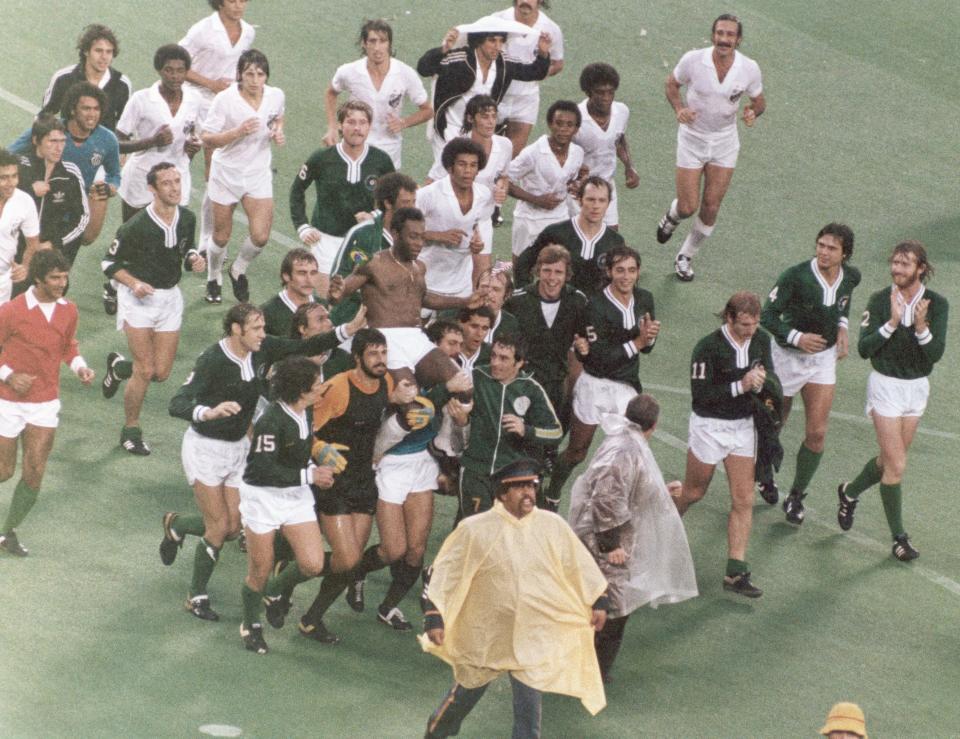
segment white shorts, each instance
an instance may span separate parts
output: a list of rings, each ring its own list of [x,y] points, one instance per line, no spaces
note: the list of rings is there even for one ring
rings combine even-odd
[[[498,121],[502,123],[507,120],[534,125],[538,122],[538,118],[540,99],[540,93],[539,86],[535,86],[534,90],[517,95],[507,92],[501,100],[498,106]]]
[[[184,306],[181,290],[176,286],[169,289],[158,289],[152,294],[141,299],[137,298],[129,287],[119,283],[118,293],[117,330],[123,330],[124,324],[133,328],[148,328],[158,332],[175,332],[180,330]]]
[[[900,379],[883,375],[876,371],[872,371],[868,377],[866,411],[867,416],[877,415],[883,417],[921,417],[924,412],[929,398],[929,381],[927,377],[912,379]]]
[[[796,349],[783,348],[775,342],[771,342],[772,357],[776,374],[781,383],[784,397],[793,397],[807,384],[836,385],[836,345],[817,353],[812,354]]]
[[[572,408],[575,415],[583,424],[598,425],[604,414],[611,413],[623,416],[629,403],[637,394],[634,388],[624,383],[609,379],[594,377],[584,370],[577,379],[573,389]]]
[[[240,499],[239,509],[244,526],[250,528],[255,534],[266,534],[276,530],[285,525],[294,525],[317,520],[313,495],[308,485],[284,488],[263,487],[253,486],[241,482],[239,489]]]
[[[564,217],[550,216],[533,218],[522,215],[518,216],[514,212],[512,228],[512,255],[518,256],[531,246],[542,231],[549,226],[566,219]],[[568,202],[574,201],[572,198],[568,198]]]
[[[17,402],[0,399],[0,437],[14,439],[18,437],[27,425],[48,428],[58,428],[58,416],[61,405],[59,399],[41,402]]]
[[[753,417],[732,420],[701,417],[694,413],[690,413],[688,445],[697,459],[706,464],[716,465],[730,455],[755,458],[756,453],[756,441]]]
[[[688,169],[702,169],[705,165],[710,164],[726,168],[735,168],[740,147],[738,134],[735,128],[729,133],[707,138],[694,132],[687,125],[680,125],[678,129],[677,142],[677,167]]]
[[[608,180],[611,185],[611,191],[610,202],[607,210],[604,215],[604,224],[610,227],[615,227],[619,225],[618,202],[618,196],[616,187],[612,179]],[[571,218],[579,215],[581,208],[579,203],[574,198],[570,198],[571,210]]]
[[[209,487],[216,487],[223,485],[227,487],[238,488],[242,482],[242,478],[250,443],[249,439],[245,437],[238,441],[233,442],[205,437],[189,426],[184,435],[181,450],[182,463],[187,480],[191,486],[197,481]]]
[[[344,240],[344,236],[336,236],[320,232],[320,240],[309,247],[311,252],[317,260],[319,273],[323,275],[329,275],[334,265],[334,261]]]
[[[7,302],[11,299],[12,289],[12,279],[9,270],[6,274],[0,275],[0,305],[1,305]]]
[[[412,454],[386,454],[376,467],[376,482],[379,499],[387,503],[402,505],[410,493],[433,491],[437,489],[437,479],[440,471],[437,463],[430,453],[425,450]]]
[[[255,173],[239,173],[225,170],[215,162],[211,164],[209,179],[207,185],[207,196],[215,203],[222,205],[233,205],[239,202],[245,197],[250,197],[256,199],[273,199],[272,181],[273,175],[269,169]]]
[[[408,368],[413,370],[423,357],[437,348],[420,328],[409,327],[380,328],[386,338],[388,351],[387,362],[388,369]]]
[[[132,165],[129,160],[122,170],[121,179],[121,184],[118,190],[118,194],[125,204],[135,208],[144,208],[153,202],[153,196],[147,184],[147,176],[149,169],[142,169]],[[191,190],[191,178],[189,168],[177,168],[181,178],[182,193],[180,205],[185,207],[189,205]]]

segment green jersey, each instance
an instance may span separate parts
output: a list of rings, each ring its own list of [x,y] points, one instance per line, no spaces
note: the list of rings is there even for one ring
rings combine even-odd
[[[872,367],[881,374],[900,379],[914,379],[927,376],[932,372],[933,366],[944,354],[949,304],[945,298],[921,285],[917,295],[904,308],[900,323],[892,333],[886,325],[890,317],[890,300],[891,288],[884,288],[871,295],[861,321],[858,349],[861,357],[870,359]],[[914,327],[914,312],[920,301],[925,299],[931,301],[927,310],[927,329],[919,334]]]
[[[121,226],[101,263],[102,270],[107,277],[113,278],[118,271],[125,270],[138,280],[146,283],[156,289],[170,289],[178,284],[182,275],[181,267],[189,269],[188,261],[197,255],[194,245],[195,231],[195,218],[194,213],[178,205],[171,224],[165,223],[155,212],[152,203]]]
[[[383,228],[383,213],[377,209],[372,220],[354,225],[346,234],[334,260],[330,275],[339,276],[345,279],[358,267],[367,263],[377,253],[392,246],[393,241],[389,231]],[[355,316],[361,304],[361,297],[359,291],[352,294],[331,309],[331,318],[336,323],[348,322]]]
[[[639,353],[650,353],[654,347],[652,343],[638,350],[633,340],[639,335],[639,323],[647,313],[651,319],[655,319],[653,294],[643,288],[635,287],[629,304],[625,306],[613,295],[612,288],[608,287],[600,293],[596,293],[589,299],[586,310],[586,337],[590,344],[589,354],[580,357],[586,372],[595,377],[626,383],[641,393],[641,385],[638,377],[639,365]]]
[[[530,247],[516,258],[515,275],[518,286],[524,286],[530,283],[533,278],[530,273],[535,265],[540,251],[547,245],[553,243],[561,244],[568,249],[572,259],[572,276],[570,285],[588,295],[601,289],[605,273],[605,254],[617,245],[624,245],[625,241],[620,234],[604,225],[596,236],[590,238],[582,231],[575,218],[555,223],[545,228]]]
[[[285,290],[281,290],[278,294],[260,306],[264,316],[266,333],[278,337],[291,337],[291,332],[293,317],[298,307],[290,298]],[[312,296],[309,302],[313,302]]]
[[[389,155],[377,148],[366,145],[358,160],[354,161],[345,153],[342,142],[333,147],[317,149],[301,167],[292,185],[289,198],[292,220],[299,233],[308,227],[306,213],[305,194],[311,183],[315,183],[316,200],[309,224],[324,233],[335,236],[344,236],[350,228],[356,224],[355,213],[363,211],[371,211],[374,205],[373,192],[379,177],[395,170]]]
[[[311,409],[297,413],[280,400],[269,405],[255,424],[243,477],[244,482],[251,486],[278,488],[298,487],[312,482],[312,469],[311,455],[313,436],[311,432]]]
[[[847,328],[852,292],[862,279],[858,269],[850,265],[841,266],[839,274],[833,285],[828,284],[820,272],[815,258],[793,266],[782,273],[770,293],[761,313],[761,325],[770,332],[779,345],[785,347],[798,347],[801,334],[810,333],[822,336],[829,347],[835,345],[839,328]]]
[[[724,324],[722,327],[700,340],[694,349],[692,356],[691,385],[693,411],[700,417],[724,419],[739,419],[752,417],[754,407],[749,391],[744,392],[740,380],[754,367],[762,365],[768,374],[774,372],[770,349],[770,336],[760,329],[749,341],[740,346],[734,339]]]
[[[489,366],[475,367],[472,373],[474,388],[474,407],[470,416],[469,442],[462,458],[462,467],[479,475],[489,475],[504,465],[529,455],[528,446],[555,447],[560,443],[563,434],[560,423],[544,388],[529,375],[521,374],[506,385],[492,377]],[[502,421],[504,414],[513,414],[524,419],[525,433],[521,436],[504,431]]]

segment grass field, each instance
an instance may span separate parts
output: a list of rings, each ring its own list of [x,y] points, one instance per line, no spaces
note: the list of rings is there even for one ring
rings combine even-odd
[[[766,293],[782,269],[811,255],[816,230],[831,219],[849,222],[858,237],[853,261],[865,275],[850,315],[858,317],[870,292],[888,283],[885,259],[896,240],[924,239],[938,272],[930,286],[950,298],[957,296],[960,221],[956,121],[960,115],[959,15],[948,0],[847,0],[638,3],[557,0],[549,13],[566,32],[566,70],[543,85],[543,99],[581,99],[576,80],[584,63],[611,61],[623,76],[618,96],[632,108],[629,139],[643,181],[637,191],[620,190],[621,230],[644,257],[643,284],[655,294],[664,329],[656,351],[641,364],[642,379],[664,406],[655,449],[667,479],[682,476],[689,400],[688,359],[694,342],[717,324],[713,315],[736,288]],[[183,424],[166,416],[167,401],[198,353],[216,339],[224,308],[205,305],[201,279],[187,276],[183,284],[188,307],[180,353],[170,382],[150,390],[143,421],[154,455],[136,460],[117,448],[122,409],[64,375],[62,424],[38,504],[20,531],[32,554],[23,561],[0,555],[0,736],[195,736],[207,725],[237,726],[244,736],[415,737],[451,681],[448,668],[421,653],[412,636],[395,634],[337,603],[326,622],[344,638],[334,649],[305,642],[290,628],[267,634],[272,654],[262,659],[243,651],[237,636],[244,558],[229,544],[210,585],[220,624],[204,624],[182,612],[194,544],[169,569],[158,564],[161,513],[194,506],[178,460]],[[864,497],[854,530],[843,535],[836,525],[834,488],[876,452],[873,431],[862,414],[868,364],[855,356],[842,363],[827,452],[810,492],[808,520],[800,530],[787,526],[780,511],[758,501],[749,559],[765,597],[753,603],[721,594],[728,498],[721,474],[708,497],[684,518],[702,592],[698,599],[633,616],[604,711],[593,719],[572,699],[550,696],[544,701],[544,737],[812,737],[833,701],[854,700],[865,708],[871,737],[960,736],[960,639],[960,515],[952,497],[960,474],[957,415],[960,393],[955,317],[945,358],[932,377],[932,399],[913,447],[904,486],[906,525],[923,557],[909,566],[891,559],[883,510],[875,490]],[[760,62],[769,109],[755,128],[743,132],[740,162],[715,233],[697,259],[697,281],[679,285],[671,275],[676,244],[660,248],[653,239],[654,224],[673,195],[675,122],[662,93],[663,80],[684,51],[707,44],[711,18],[731,10],[746,22],[742,50]],[[278,239],[250,271],[256,302],[274,293],[281,254],[295,235],[288,216],[286,185],[323,134],[322,93],[337,64],[356,57],[355,35],[363,18],[385,16],[394,24],[397,56],[410,64],[450,26],[500,8],[505,2],[253,0],[247,10],[278,85],[287,92],[287,147],[275,152]],[[0,87],[0,142],[11,142],[28,124],[51,73],[74,59],[73,40],[86,22],[106,22],[121,36],[118,65],[140,89],[156,79],[150,65],[155,47],[176,40],[209,9],[200,1],[54,3],[5,0],[5,71]],[[70,293],[81,309],[80,346],[101,375],[105,353],[125,344],[99,306],[99,259],[120,219],[116,202],[101,240],[80,254]],[[499,680],[465,723],[463,737],[508,736],[511,725],[509,687]],[[427,170],[429,150],[422,128],[406,132],[404,168],[419,180]],[[780,482],[788,486],[803,425],[798,411],[783,435],[787,456]],[[453,518],[452,501],[440,499],[431,549],[434,553]],[[373,604],[387,585],[382,572],[367,583]],[[509,226],[497,231],[497,254],[509,254]],[[15,480],[0,485],[0,510],[5,511]],[[304,608],[314,586],[303,586],[295,609]],[[418,616],[413,597],[403,604],[409,617]]]

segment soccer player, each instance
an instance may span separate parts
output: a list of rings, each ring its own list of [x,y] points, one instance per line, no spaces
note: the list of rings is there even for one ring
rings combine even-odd
[[[853,523],[855,509],[861,494],[878,482],[885,514],[893,539],[893,556],[902,561],[915,560],[920,554],[912,545],[903,525],[901,481],[906,468],[907,454],[928,401],[929,377],[935,363],[942,358],[945,347],[949,305],[944,297],[926,288],[926,283],[934,272],[923,243],[911,239],[895,245],[890,261],[893,285],[872,294],[862,318],[858,346],[861,357],[870,360],[873,369],[868,380],[866,413],[873,419],[880,455],[868,461],[854,479],[839,486],[838,522],[843,530],[849,530]]]
[[[524,149],[511,163],[507,171],[510,181],[509,194],[520,201],[514,211],[512,234],[512,253],[516,257],[529,247],[541,231],[552,224],[562,221],[569,217],[569,197],[578,191],[583,161],[583,150],[571,141],[580,128],[582,118],[580,110],[572,101],[561,100],[553,103],[547,111],[546,120],[550,133],[542,136]]]
[[[717,464],[723,462],[730,489],[732,504],[728,520],[728,557],[723,585],[724,589],[752,598],[761,597],[762,591],[751,582],[746,553],[752,522],[756,437],[753,416],[753,396],[762,389],[767,374],[773,370],[770,349],[770,337],[759,328],[761,306],[759,296],[742,290],[730,297],[723,311],[723,326],[697,342],[692,355],[691,386],[693,411],[690,418],[686,471],[681,496],[674,500],[681,515],[705,495]]]
[[[208,269],[206,302],[221,303],[222,268],[233,225],[233,214],[238,202],[242,206],[249,224],[249,232],[228,272],[235,298],[240,302],[249,301],[249,285],[245,271],[267,243],[273,220],[272,157],[271,144],[285,144],[284,122],[285,98],[283,90],[266,84],[270,75],[269,60],[260,50],[250,49],[239,56],[236,72],[237,83],[217,94],[203,123],[202,142],[213,150],[207,193],[211,201],[214,222],[212,243],[207,247]]]
[[[199,136],[203,98],[193,89],[183,85],[191,66],[190,54],[181,46],[170,44],[159,47],[154,55],[153,64],[161,79],[150,87],[134,93],[116,126],[121,152],[130,153],[123,168],[119,193],[122,202],[123,220],[128,220],[153,200],[146,184],[146,175],[154,164],[163,161],[171,161],[180,172],[182,192],[181,205],[188,206],[190,197],[190,160],[201,147]]]
[[[308,339],[333,330],[334,324],[326,307],[318,302],[310,302],[298,307],[293,316],[290,331],[290,337],[302,340]],[[330,379],[335,375],[353,369],[355,364],[350,353],[338,346],[319,353],[308,355],[311,360],[320,367],[322,378],[324,382]],[[345,327],[353,333],[365,324],[365,319],[354,317]]]
[[[541,10],[549,6],[548,0],[513,0],[513,6],[493,15],[530,26],[534,32],[526,35],[509,34],[503,51],[507,57],[528,64],[535,62],[540,33],[546,33],[552,41],[549,51],[550,66],[547,73],[548,77],[560,74],[564,65],[563,36],[560,27]],[[501,101],[498,113],[499,121],[506,123],[506,133],[512,144],[512,156],[517,156],[527,143],[530,132],[538,120],[540,93],[538,82],[516,80],[508,88]]]
[[[281,264],[280,273],[282,288],[279,293],[261,306],[265,318],[267,334],[282,337],[290,336],[293,316],[300,306],[314,302],[313,287],[318,273],[316,259],[312,253],[302,248],[293,248],[286,252]]]
[[[584,150],[584,165],[592,176],[597,176],[610,184],[610,203],[604,215],[604,223],[616,231],[619,223],[618,202],[614,181],[618,158],[624,165],[625,184],[630,190],[639,186],[639,176],[633,165],[626,137],[629,110],[625,104],[614,100],[620,81],[619,74],[612,66],[602,63],[592,63],[583,68],[580,78],[580,88],[588,96],[578,104],[584,120],[573,141]]]
[[[485,343],[485,339],[490,332],[494,317],[492,310],[485,305],[474,308],[461,308],[458,314],[458,319],[462,332],[462,345],[457,360],[458,364],[465,370],[471,372],[478,364],[482,365],[490,362],[490,344]]]
[[[442,163],[449,175],[422,188],[417,193],[416,204],[425,217],[427,244],[419,257],[427,267],[427,288],[432,292],[453,297],[464,297],[471,294],[476,277],[491,266],[492,242],[492,228],[486,241],[479,224],[490,224],[494,203],[492,190],[476,181],[477,174],[486,164],[486,156],[479,145],[468,139],[455,138],[443,147]]]
[[[694,279],[692,261],[702,244],[713,232],[721,202],[731,182],[740,146],[736,118],[741,99],[745,93],[751,101],[743,107],[742,118],[746,126],[751,127],[766,108],[760,70],[756,62],[737,51],[742,39],[742,24],[736,16],[723,14],[714,21],[712,29],[712,47],[687,52],[668,77],[665,86],[667,99],[674,110],[679,124],[677,138],[676,197],[658,223],[657,240],[661,243],[668,241],[680,221],[700,211],[675,260],[675,273],[682,282]],[[683,100],[680,89],[687,86],[687,101]]]
[[[153,166],[146,177],[154,201],[121,227],[101,263],[107,277],[119,282],[117,325],[126,335],[132,362],[115,352],[109,354],[102,389],[105,398],[113,398],[123,380],[130,380],[124,392],[125,422],[121,432],[120,444],[129,453],[141,456],[150,455],[150,448],[143,439],[138,419],[150,382],[164,382],[169,376],[178,346],[183,310],[183,298],[178,286],[181,276],[181,267],[197,273],[206,268],[205,261],[194,248],[195,218],[192,212],[181,206],[181,183],[179,171],[172,163],[162,162]]]
[[[490,329],[484,339],[484,343],[491,344],[498,333],[504,331],[516,334],[520,328],[517,318],[503,308],[507,299],[513,292],[513,282],[511,276],[511,265],[507,262],[497,262],[489,269],[482,272],[477,280],[477,290],[484,295],[484,305],[492,311],[494,316]]]
[[[86,82],[102,90],[107,99],[102,108],[102,125],[109,130],[113,131],[133,91],[131,83],[127,76],[113,68],[111,64],[119,54],[119,46],[116,36],[107,26],[92,23],[84,29],[77,41],[78,64],[65,67],[54,73],[44,94],[41,113],[58,114],[63,110],[71,110],[65,104],[68,97],[68,91],[76,82]]]
[[[317,149],[300,168],[291,186],[290,199],[291,218],[301,240],[316,256],[320,272],[316,288],[321,301],[327,299],[331,269],[345,235],[358,221],[358,216],[372,210],[374,203],[374,190],[380,177],[395,170],[389,154],[367,143],[373,119],[373,110],[367,103],[357,100],[348,100],[336,114],[343,140],[334,146]],[[305,195],[311,184],[315,184],[316,199],[311,219],[307,220]]]
[[[311,409],[322,389],[317,366],[306,358],[296,357],[277,364],[272,382],[277,400],[271,404],[254,425],[247,461],[239,491],[240,507],[248,548],[248,571],[242,588],[244,618],[239,630],[245,649],[265,655],[269,650],[263,638],[261,618],[264,597],[273,565],[275,535],[278,530],[291,545],[297,564],[286,568],[306,579],[323,571],[325,558],[321,533],[317,523],[311,485],[316,489],[329,488],[334,482],[334,470],[328,466],[317,466],[312,460]]]
[[[415,71],[408,65],[392,57],[393,30],[384,19],[366,20],[361,28],[359,43],[364,55],[361,59],[338,67],[325,94],[325,106],[328,128],[322,142],[328,146],[336,146],[338,142],[338,118],[337,97],[346,90],[352,100],[365,102],[373,110],[369,139],[369,143],[389,155],[396,169],[401,169],[402,130],[422,124],[432,118],[433,110],[422,82]],[[401,115],[404,96],[408,98],[419,110],[405,118]]]
[[[602,289],[605,276],[605,254],[615,247],[626,245],[623,236],[605,224],[605,214],[609,208],[612,186],[607,180],[590,175],[580,183],[578,192],[579,212],[573,218],[550,225],[541,232],[531,246],[514,259],[515,276],[519,286],[527,286],[532,279],[531,270],[536,263],[540,252],[547,244],[562,244],[568,251],[572,260],[572,286],[588,295]]]
[[[557,512],[563,487],[577,465],[585,459],[598,426],[604,414],[624,415],[628,403],[643,390],[638,376],[640,354],[650,354],[660,330],[660,322],[655,318],[654,299],[650,292],[637,285],[641,271],[641,258],[637,252],[625,246],[618,246],[607,253],[606,267],[609,283],[605,289],[589,298],[585,313],[585,333],[575,338],[574,345],[583,368],[573,387],[568,446],[554,464],[545,500],[548,506]]]
[[[463,343],[463,329],[458,321],[445,318],[439,318],[428,326],[424,331],[429,339],[449,357],[455,360],[460,354]]]
[[[30,260],[39,247],[40,226],[37,209],[31,196],[18,188],[19,177],[18,158],[4,149],[0,149],[0,305],[11,299],[13,283],[22,281],[27,277]],[[20,264],[15,261],[18,245],[18,239],[22,234],[26,245]]]
[[[19,542],[15,528],[21,524],[35,503],[40,489],[48,457],[52,449],[59,416],[59,362],[67,364],[85,386],[93,381],[94,371],[88,367],[80,354],[76,338],[78,315],[76,306],[62,297],[67,286],[69,263],[58,250],[46,249],[37,253],[30,262],[30,287],[24,294],[0,306],[0,481],[7,481],[15,473],[18,443],[22,445],[22,471],[0,532],[0,549],[17,556],[27,556],[28,550]],[[0,192],[4,183],[3,175],[4,167],[0,164]]]
[[[784,395],[781,417],[785,425],[794,397],[799,393],[803,400],[805,419],[805,436],[796,457],[796,470],[789,494],[783,503],[787,521],[800,526],[803,521],[806,490],[816,471],[823,453],[829,416],[836,388],[836,362],[848,355],[848,320],[852,295],[861,278],[859,270],[849,264],[854,248],[854,232],[842,223],[828,223],[816,236],[814,258],[797,264],[781,274],[769,295],[761,314],[761,324],[773,337],[772,356]],[[771,505],[777,502],[779,492],[772,477],[758,480],[760,495]]]

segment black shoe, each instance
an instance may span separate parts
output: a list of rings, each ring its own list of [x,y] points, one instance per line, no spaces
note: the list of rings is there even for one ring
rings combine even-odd
[[[543,509],[551,512],[558,513],[560,505],[560,500],[546,497],[544,497],[543,502]]]
[[[788,522],[800,526],[803,522],[805,515],[803,500],[807,495],[792,491],[784,501],[782,506]]]
[[[120,444],[122,448],[131,454],[138,456],[147,456],[151,453],[151,449],[142,438],[142,430],[138,427],[130,427],[132,428],[123,427],[121,434],[121,439]]]
[[[248,302],[250,297],[248,278],[244,273],[235,278],[230,270],[228,270],[228,275],[230,279],[234,296],[238,302]]]
[[[124,356],[116,352],[111,352],[107,355],[106,362],[106,370],[101,385],[102,394],[104,398],[109,399],[113,397],[117,392],[123,380],[117,376],[114,369],[117,362],[124,360]]]
[[[176,512],[168,512],[164,514],[163,521],[164,536],[160,544],[159,551],[162,564],[166,566],[172,565],[176,558],[179,551],[183,544],[183,537],[178,537],[176,533],[173,529],[173,523],[178,516]]]
[[[852,527],[854,519],[854,513],[859,499],[853,499],[849,498],[845,495],[845,491],[849,483],[841,483],[837,489],[839,504],[837,516],[838,524],[842,530],[847,531]]]
[[[904,562],[911,561],[919,557],[919,552],[912,545],[909,540],[908,535],[905,533],[895,538],[892,552],[893,556],[899,560]]]
[[[289,599],[281,595],[282,596],[264,597],[263,602],[265,606],[266,618],[271,627],[275,629],[282,628],[285,622],[285,619],[291,608],[291,603]]]
[[[327,630],[322,620],[315,624],[306,624],[301,620],[298,624],[298,629],[301,636],[314,640],[323,644],[332,645],[339,643],[340,639],[337,635]]]
[[[219,621],[219,615],[210,607],[209,598],[206,594],[188,598],[185,604],[185,609],[190,613],[198,618],[208,621]]]
[[[493,212],[491,220],[494,228],[500,227],[504,223],[504,219],[502,216],[500,206],[496,206]]]
[[[675,260],[675,274],[680,281],[689,282],[694,279],[694,272],[692,266],[692,260],[688,257],[682,254],[678,254]]]
[[[769,505],[775,505],[779,499],[779,489],[774,481],[766,482],[761,481],[756,483],[756,490],[764,501]]]
[[[357,613],[362,613],[365,607],[364,596],[364,580],[357,580],[349,585],[345,595],[345,599],[348,605]]]
[[[215,280],[211,280],[207,282],[206,288],[205,301],[212,304],[220,304],[222,301],[222,296],[221,285]]]
[[[679,222],[678,220],[671,218],[668,211],[660,220],[658,224],[656,237],[659,244],[665,244],[672,236]]]
[[[731,576],[725,576],[723,582],[723,589],[729,591],[751,598],[757,598],[763,595],[763,591],[755,586],[750,580],[750,572],[746,572]]]
[[[106,314],[111,316],[116,314],[118,310],[118,305],[117,292],[109,281],[104,283],[104,289],[102,295],[103,306]]]
[[[397,631],[408,631],[412,629],[412,625],[407,621],[399,608],[395,607],[385,612],[381,605],[377,610],[377,616],[379,621]]]
[[[252,624],[249,628],[245,628],[245,624],[241,623],[240,632],[245,648],[258,654],[267,654],[269,650],[267,645],[263,637],[263,632],[262,625],[258,623]]]
[[[5,534],[0,534],[0,548],[12,555],[20,557],[24,557],[28,556],[29,550],[19,542],[15,531],[12,529]]]

